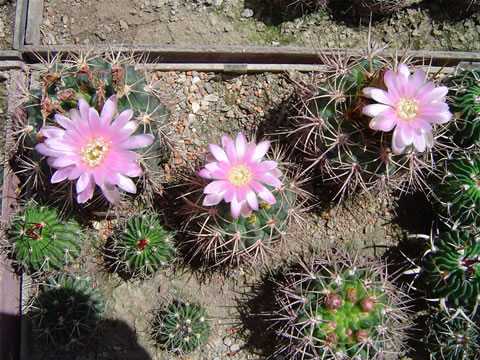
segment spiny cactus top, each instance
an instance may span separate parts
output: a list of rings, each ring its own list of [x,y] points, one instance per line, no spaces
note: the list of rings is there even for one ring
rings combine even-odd
[[[428,298],[444,299],[447,306],[458,306],[473,307],[478,302],[480,302],[480,237],[476,236],[470,232],[457,230],[452,230],[447,232],[443,232],[439,237],[434,239],[434,247],[424,258],[422,267],[423,273],[423,277]]]
[[[58,276],[49,278],[47,282],[41,286],[30,308],[29,314],[33,320],[35,325],[34,330],[45,336],[48,342],[52,341],[55,345],[68,345],[75,342],[79,342],[92,335],[98,322],[103,316],[105,309],[104,298],[97,288],[93,287],[90,281],[77,278],[75,276],[62,274]]]
[[[249,216],[252,210],[258,210],[258,202],[257,195],[268,204],[274,204],[276,200],[272,193],[263,185],[280,186],[281,182],[278,178],[282,173],[277,167],[277,161],[261,161],[269,148],[270,142],[264,140],[257,145],[252,142],[248,142],[243,134],[239,132],[235,142],[225,134],[222,138],[222,147],[215,144],[210,144],[210,151],[205,168],[199,171],[197,175],[209,179],[215,179],[212,183],[208,184],[203,191],[206,195],[203,201],[203,206],[210,206],[215,205],[224,200],[231,203],[231,214],[235,219],[241,214],[245,217]]]
[[[127,272],[135,276],[147,276],[152,274],[164,266],[172,262],[175,256],[175,241],[173,233],[169,231],[162,225],[158,216],[154,215],[146,215],[144,216],[138,216],[130,219],[125,230],[120,236],[116,243],[114,251],[118,257],[118,261],[124,264]]]
[[[78,203],[83,203],[92,198],[96,183],[99,186],[107,200],[114,204],[119,203],[120,195],[117,186],[126,192],[135,193],[137,188],[130,178],[142,175],[142,170],[137,161],[138,155],[130,149],[142,148],[148,146],[154,141],[152,134],[131,135],[137,128],[139,124],[135,121],[130,121],[133,111],[129,109],[122,111],[118,117],[112,122],[117,106],[117,96],[112,96],[106,100],[100,115],[82,98],[78,100],[78,109],[70,109],[70,118],[60,114],[55,114],[55,120],[62,128],[51,126],[44,126],[39,133],[46,139],[35,147],[38,152],[49,157],[49,164],[58,170],[52,175],[51,182],[56,183],[67,179],[72,180],[78,179],[76,185]]]
[[[479,331],[474,324],[474,319],[466,317],[464,313],[456,313],[455,317],[449,316],[444,311],[440,311],[431,316],[428,322],[428,330],[425,342],[430,353],[431,360],[478,360],[480,353],[480,335]]]
[[[480,160],[477,156],[473,156],[466,153],[463,155],[445,160],[444,165],[444,174],[441,174],[441,181],[434,187],[435,195],[446,210],[446,216],[454,223],[465,226],[475,225],[480,227]]]
[[[456,131],[454,139],[457,144],[463,146],[470,146],[471,144],[480,142],[480,70],[474,70],[468,71],[466,70],[461,72],[448,81],[450,102],[450,106],[453,112],[458,119],[455,122]]]
[[[276,304],[280,308],[272,314],[278,326],[277,333],[288,340],[282,353],[290,359],[382,359],[386,353],[398,354],[400,340],[406,335],[402,331],[408,322],[404,308],[406,296],[388,280],[385,267],[375,262],[362,266],[349,259],[334,258],[329,260],[314,257],[310,260],[295,267],[285,275],[285,280],[276,281],[279,287],[275,290]]]
[[[446,86],[435,87],[434,82],[425,82],[426,73],[421,69],[417,70],[412,76],[406,64],[400,64],[397,71],[389,70],[384,74],[384,81],[388,91],[370,87],[363,89],[365,95],[376,100],[379,104],[371,104],[363,107],[363,113],[372,117],[369,126],[373,129],[388,132],[393,130],[392,147],[394,154],[402,154],[408,146],[413,144],[416,150],[422,152],[433,146],[432,124],[442,124],[448,122],[452,116],[445,101],[445,97],[448,91]]]
[[[183,354],[191,352],[200,346],[208,342],[208,338],[210,333],[210,327],[207,317],[205,308],[199,305],[175,301],[165,309],[156,314],[153,323],[153,338],[157,345],[172,352]]]
[[[56,209],[44,206],[40,206],[32,201],[22,208],[16,215],[16,219],[11,223],[11,227],[8,232],[8,239],[12,246],[12,251],[15,255],[15,260],[27,270],[33,270],[38,272],[42,272],[61,269],[67,264],[75,259],[80,254],[80,244],[83,237],[79,224],[72,219],[65,221],[60,218]]]

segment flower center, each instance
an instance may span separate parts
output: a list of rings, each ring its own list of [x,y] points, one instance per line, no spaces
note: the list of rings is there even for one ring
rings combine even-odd
[[[105,156],[109,149],[108,143],[101,137],[93,139],[91,139],[87,144],[82,147],[81,152],[83,156],[83,161],[88,165],[92,167],[96,166],[102,163]]]
[[[229,172],[228,177],[229,182],[236,186],[239,186],[248,184],[252,178],[252,173],[250,169],[246,166],[244,165],[237,165],[239,166],[232,167]]]
[[[404,120],[410,120],[414,119],[417,115],[419,102],[415,99],[411,99],[401,98],[398,103],[397,108],[397,116]]]

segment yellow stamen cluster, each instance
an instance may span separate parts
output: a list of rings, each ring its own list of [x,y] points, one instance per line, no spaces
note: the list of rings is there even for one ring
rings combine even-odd
[[[81,152],[83,161],[89,166],[92,167],[99,165],[102,163],[109,149],[109,144],[101,137],[95,138],[90,140],[82,147]]]
[[[249,167],[248,167],[244,165],[239,165],[231,168],[228,175],[228,181],[232,184],[236,186],[240,186],[248,184],[252,179],[253,175]]]
[[[419,104],[418,100],[414,99],[401,98],[398,103],[397,106],[397,116],[402,119],[405,120],[411,120],[417,117],[417,113],[419,108]]]

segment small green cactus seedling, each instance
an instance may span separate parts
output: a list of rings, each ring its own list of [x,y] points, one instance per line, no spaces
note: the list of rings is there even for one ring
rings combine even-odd
[[[464,70],[450,79],[447,83],[449,87],[449,104],[452,111],[457,120],[454,122],[452,127],[455,143],[463,147],[467,147],[480,141],[480,70]]]
[[[80,342],[91,336],[98,322],[103,316],[105,310],[104,299],[97,288],[93,287],[91,282],[68,275],[62,274],[55,277],[50,277],[45,284],[41,285],[30,306],[29,314],[33,321],[34,325],[34,331],[45,337],[48,342],[52,342],[56,345],[66,346],[71,344]]]
[[[44,272],[61,269],[67,264],[73,261],[80,254],[80,244],[84,236],[78,223],[72,219],[64,220],[60,218],[57,209],[44,206],[40,206],[36,203],[32,201],[21,208],[12,222],[11,227],[8,231],[8,240],[11,245],[11,251],[15,258],[17,264],[27,271]]]
[[[425,343],[430,353],[431,360],[478,360],[480,355],[480,334],[478,329],[473,320],[469,318],[463,313],[455,313],[455,317],[443,311],[438,311],[432,315],[428,322],[428,331],[425,339]]]
[[[279,349],[280,353],[290,359],[381,359],[387,354],[399,354],[402,340],[405,336],[404,330],[408,324],[408,318],[404,308],[406,296],[387,279],[387,271],[385,266],[374,262],[361,264],[356,260],[336,255],[331,258],[324,259],[314,256],[307,261],[303,261],[285,273],[275,289],[276,309],[272,314],[277,332],[285,342]]]
[[[474,307],[480,300],[480,237],[476,236],[472,233],[466,231],[456,230],[452,230],[442,233],[434,239],[431,250],[425,256],[422,262],[422,274],[428,299],[438,299],[450,307],[464,306],[466,309]]]
[[[479,214],[480,204],[480,160],[477,155],[466,152],[462,155],[447,159],[443,161],[443,166],[439,167],[443,173],[439,175],[440,181],[434,188],[434,194],[441,205],[441,209],[448,220],[453,223],[466,226],[471,225],[480,226],[480,218]]]
[[[189,353],[207,343],[210,332],[210,327],[205,308],[200,305],[193,304],[179,301],[175,301],[162,310],[156,313],[152,323],[153,329],[152,335],[155,344],[161,348],[175,353],[184,354]]]
[[[146,215],[134,217],[129,220],[126,228],[122,233],[115,241],[113,252],[116,262],[120,269],[130,275],[144,277],[152,274],[161,268],[169,264],[174,260],[176,252],[174,234],[163,226],[157,215]]]

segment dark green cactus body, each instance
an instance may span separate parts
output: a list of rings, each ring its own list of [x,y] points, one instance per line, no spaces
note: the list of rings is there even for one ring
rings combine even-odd
[[[441,311],[430,317],[428,324],[428,333],[426,337],[425,342],[430,353],[431,360],[478,360],[480,357],[480,334],[478,328],[476,328],[472,319],[465,318],[465,315],[459,314],[454,318]]]
[[[285,280],[280,282],[275,294],[279,309],[273,316],[276,320],[280,329],[277,333],[291,340],[287,347],[291,359],[373,359],[380,358],[391,351],[398,352],[397,343],[405,336],[399,330],[402,316],[402,292],[386,280],[384,270],[376,264],[371,266],[356,266],[341,260],[333,264],[323,260],[314,258],[307,264],[296,267],[285,275]]]
[[[205,308],[199,305],[181,302],[174,302],[163,310],[157,313],[152,323],[153,327],[153,338],[157,346],[172,352],[183,354],[189,353],[207,343],[210,332],[210,327]]]
[[[458,119],[454,122],[455,128],[453,129],[454,137],[454,141],[459,145],[463,147],[467,147],[473,144],[480,142],[480,70],[472,70],[468,71],[463,71],[448,81],[450,102],[448,102],[454,116]]]
[[[120,264],[124,264],[124,270],[129,274],[141,276],[147,276],[152,274],[169,264],[174,260],[176,252],[174,234],[166,229],[161,223],[157,215],[146,215],[133,218],[129,221],[125,230],[119,237],[115,243],[114,252]]]
[[[444,172],[441,176],[441,181],[435,188],[435,196],[439,199],[442,204],[442,209],[452,221],[465,226],[472,225],[480,226],[480,218],[479,214],[480,204],[480,160],[476,155],[472,156],[465,154],[462,156],[444,160]]]
[[[63,268],[65,265],[73,261],[80,253],[80,244],[84,236],[78,223],[71,219],[65,221],[60,218],[56,209],[44,206],[40,206],[34,202],[30,202],[17,213],[16,218],[11,224],[11,228],[8,232],[8,239],[12,247],[12,251],[18,264],[28,271],[46,272]]]
[[[423,277],[428,298],[437,298],[444,299],[447,305],[451,307],[463,306],[467,308],[473,307],[480,298],[480,238],[469,232],[456,230],[453,230],[443,233],[438,237],[434,239],[434,248],[425,257],[422,263],[423,273]]]
[[[103,316],[105,309],[104,298],[96,288],[92,286],[91,282],[68,275],[61,275],[47,279],[47,283],[43,284],[36,295],[30,308],[29,314],[34,322],[35,326],[34,330],[40,333],[41,336],[45,336],[48,342],[52,341],[55,345],[68,345],[76,342],[80,342],[92,335],[96,327],[97,323]]]

